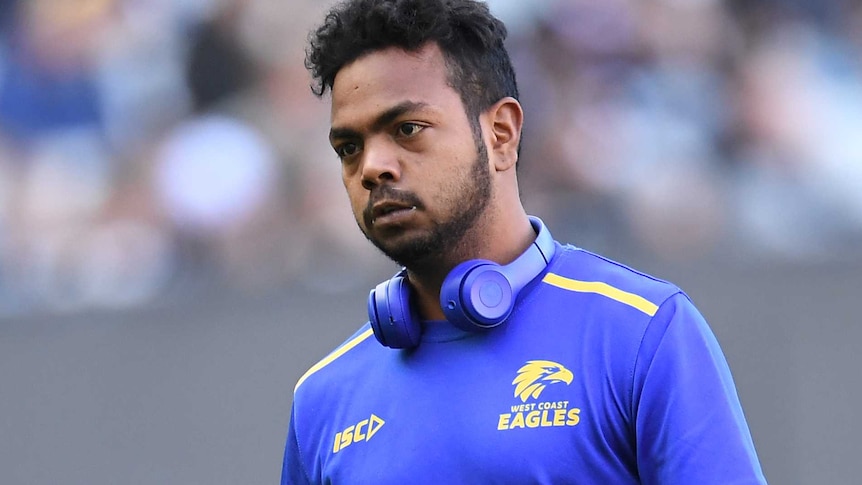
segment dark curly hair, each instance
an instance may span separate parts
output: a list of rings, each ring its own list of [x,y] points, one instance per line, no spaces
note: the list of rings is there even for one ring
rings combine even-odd
[[[503,23],[492,15],[484,2],[473,0],[347,0],[337,5],[329,12],[321,26],[310,35],[305,64],[315,80],[311,90],[319,97],[332,88],[335,77],[342,68],[367,53],[390,47],[398,47],[408,51],[416,51],[429,42],[435,42],[443,53],[448,70],[448,82],[459,94],[471,121],[477,123],[479,114],[504,97],[518,98],[518,90],[514,70],[504,43],[508,32]]]

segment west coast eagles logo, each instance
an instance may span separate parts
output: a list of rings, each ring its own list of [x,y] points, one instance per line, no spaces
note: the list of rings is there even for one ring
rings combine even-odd
[[[521,403],[510,406],[510,412],[500,414],[497,429],[501,431],[521,428],[572,427],[577,425],[580,421],[580,408],[570,407],[568,400],[548,401],[536,401],[548,385],[563,383],[570,386],[574,379],[573,373],[562,365],[558,363],[546,360],[530,360],[517,371],[517,375],[511,384],[515,386],[514,397],[520,399]]]
[[[537,399],[548,384],[562,383],[571,384],[574,377],[571,371],[557,363],[545,360],[531,360],[518,370],[518,376],[511,382],[515,387],[514,395],[520,398],[523,403],[532,398]]]

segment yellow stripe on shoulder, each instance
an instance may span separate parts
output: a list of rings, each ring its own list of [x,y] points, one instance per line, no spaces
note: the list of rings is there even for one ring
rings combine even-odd
[[[599,294],[637,309],[651,317],[655,315],[658,309],[657,305],[638,295],[624,291],[602,282],[596,282],[580,281],[567,278],[552,273],[548,273],[543,279],[543,282],[560,288],[575,292]]]
[[[373,329],[369,328],[369,329],[352,339],[310,368],[298,381],[295,387],[294,392],[298,389],[303,382],[309,377],[334,361],[369,337],[373,335]]]

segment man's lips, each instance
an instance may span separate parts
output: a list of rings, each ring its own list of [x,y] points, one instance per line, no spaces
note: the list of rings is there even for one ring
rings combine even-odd
[[[380,202],[374,205],[371,212],[371,218],[373,222],[379,219],[395,215],[396,213],[400,213],[404,211],[413,211],[417,209],[417,205],[411,205],[388,201],[386,202]]]
[[[363,219],[366,227],[371,228],[379,218],[381,224],[398,223],[400,219],[404,219],[412,215],[417,210],[422,210],[423,206],[420,200],[415,194],[394,188],[389,185],[380,185],[371,191],[366,207],[363,211]]]

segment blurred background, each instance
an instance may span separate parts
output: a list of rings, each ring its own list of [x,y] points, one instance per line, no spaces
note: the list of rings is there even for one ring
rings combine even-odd
[[[332,1],[293,0],[1,0],[0,5],[0,484],[277,484],[293,386],[299,375],[363,323],[367,290],[396,270],[358,232],[341,185],[339,162],[327,144],[328,102],[312,96],[303,62],[305,39]],[[854,304],[862,295],[862,4],[851,0],[490,0],[490,6],[507,24],[527,119],[520,171],[524,204],[548,222],[556,237],[673,281],[685,289],[707,317],[727,354],[767,478],[777,484],[859,484],[858,457],[862,323]]]

